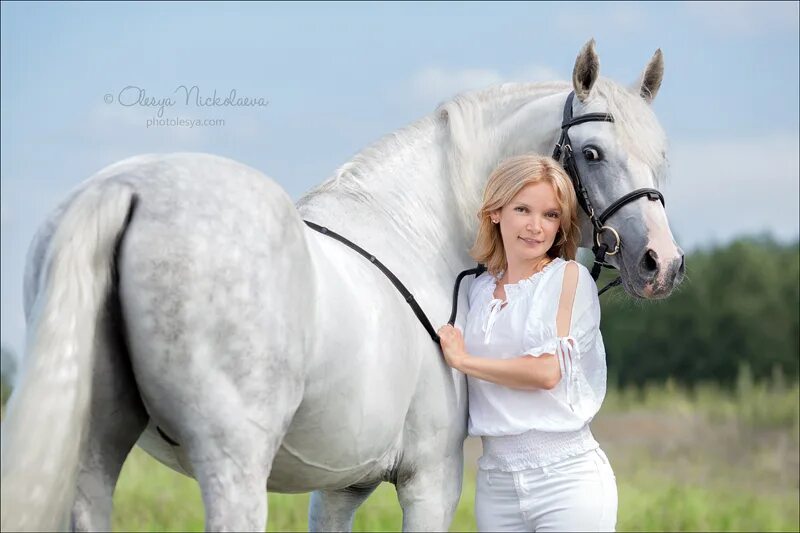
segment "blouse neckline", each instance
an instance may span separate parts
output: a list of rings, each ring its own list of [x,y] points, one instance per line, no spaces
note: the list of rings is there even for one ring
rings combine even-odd
[[[489,298],[488,304],[485,308],[489,315],[482,318],[482,329],[484,333],[484,343],[489,345],[492,330],[494,325],[497,320],[500,313],[517,301],[519,296],[523,296],[526,293],[532,292],[532,288],[540,281],[541,276],[556,265],[564,261],[558,257],[552,260],[539,271],[526,278],[522,279],[515,283],[503,285],[505,292],[506,299],[502,300],[493,296],[497,285],[498,278],[503,276],[503,272],[497,277],[489,274],[490,281],[486,284]]]
[[[563,261],[561,257],[556,257],[540,270],[527,278],[524,278],[513,284],[503,284],[506,297],[505,301],[509,301],[520,291],[525,288],[533,285],[535,280],[545,273],[555,265]],[[501,271],[497,277],[493,275],[489,274],[490,282],[487,284],[492,300],[495,300],[494,293],[496,289],[499,278],[503,275],[505,271]]]

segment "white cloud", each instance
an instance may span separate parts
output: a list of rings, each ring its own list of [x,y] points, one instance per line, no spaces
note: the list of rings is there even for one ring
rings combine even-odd
[[[800,137],[796,134],[767,138],[676,143],[670,148],[671,169],[669,182],[663,187],[670,224],[680,245],[688,249],[711,242],[725,242],[738,235],[768,232],[782,241],[798,237],[800,210],[800,171],[799,154]]]
[[[733,34],[748,35],[765,34],[778,31],[798,31],[798,19],[800,15],[800,10],[798,2],[767,2],[761,1],[729,2],[687,2],[682,4],[687,13],[693,20],[704,28],[719,34]]]
[[[492,69],[471,68],[453,69],[431,66],[423,69],[414,74],[408,84],[410,92],[414,99],[429,106],[433,106],[462,92],[486,88],[490,86],[506,82],[533,82],[563,79],[555,69],[544,65],[526,65],[506,74]]]

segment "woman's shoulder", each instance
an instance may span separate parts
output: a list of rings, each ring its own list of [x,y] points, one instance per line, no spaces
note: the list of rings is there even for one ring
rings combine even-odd
[[[562,275],[567,272],[567,268],[577,269],[577,273],[579,277],[583,277],[587,276],[591,277],[591,273],[587,267],[581,263],[575,260],[571,259],[567,260],[568,259],[558,258],[560,264],[555,267],[561,271]]]
[[[494,286],[495,280],[494,276],[487,271],[474,278],[470,286],[469,292],[470,298],[471,303],[477,295],[482,291],[485,291]]]
[[[547,290],[560,294],[567,272],[577,270],[577,284],[579,287],[588,286],[596,286],[588,268],[581,263],[575,260],[569,260],[558,257],[558,262],[554,266],[554,271],[547,281]]]
[[[480,288],[484,288],[490,287],[495,285],[496,281],[496,277],[488,271],[485,271],[477,277],[476,277],[472,284],[472,291],[479,290]]]

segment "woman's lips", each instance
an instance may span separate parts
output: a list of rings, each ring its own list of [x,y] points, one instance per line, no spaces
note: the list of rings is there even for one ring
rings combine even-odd
[[[528,239],[522,238],[520,237],[521,240],[530,245],[536,245],[541,244],[544,242],[532,239]]]

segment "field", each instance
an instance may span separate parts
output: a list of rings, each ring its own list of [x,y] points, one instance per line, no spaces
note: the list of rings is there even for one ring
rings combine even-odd
[[[768,385],[753,383],[745,371],[735,391],[723,391],[713,385],[697,387],[692,392],[668,383],[639,390],[611,391],[592,428],[611,461],[616,474],[619,491],[618,531],[800,531],[800,389],[797,384],[786,386],[781,378]],[[114,531],[203,531],[203,513],[198,484],[158,464],[137,447],[126,462],[115,496]],[[393,531],[401,529],[401,514],[393,485],[383,483],[357,512],[354,531]],[[308,495],[269,494],[269,531],[306,531]],[[475,531],[472,509],[476,460],[480,453],[480,441],[467,439],[464,489],[451,531]]]

